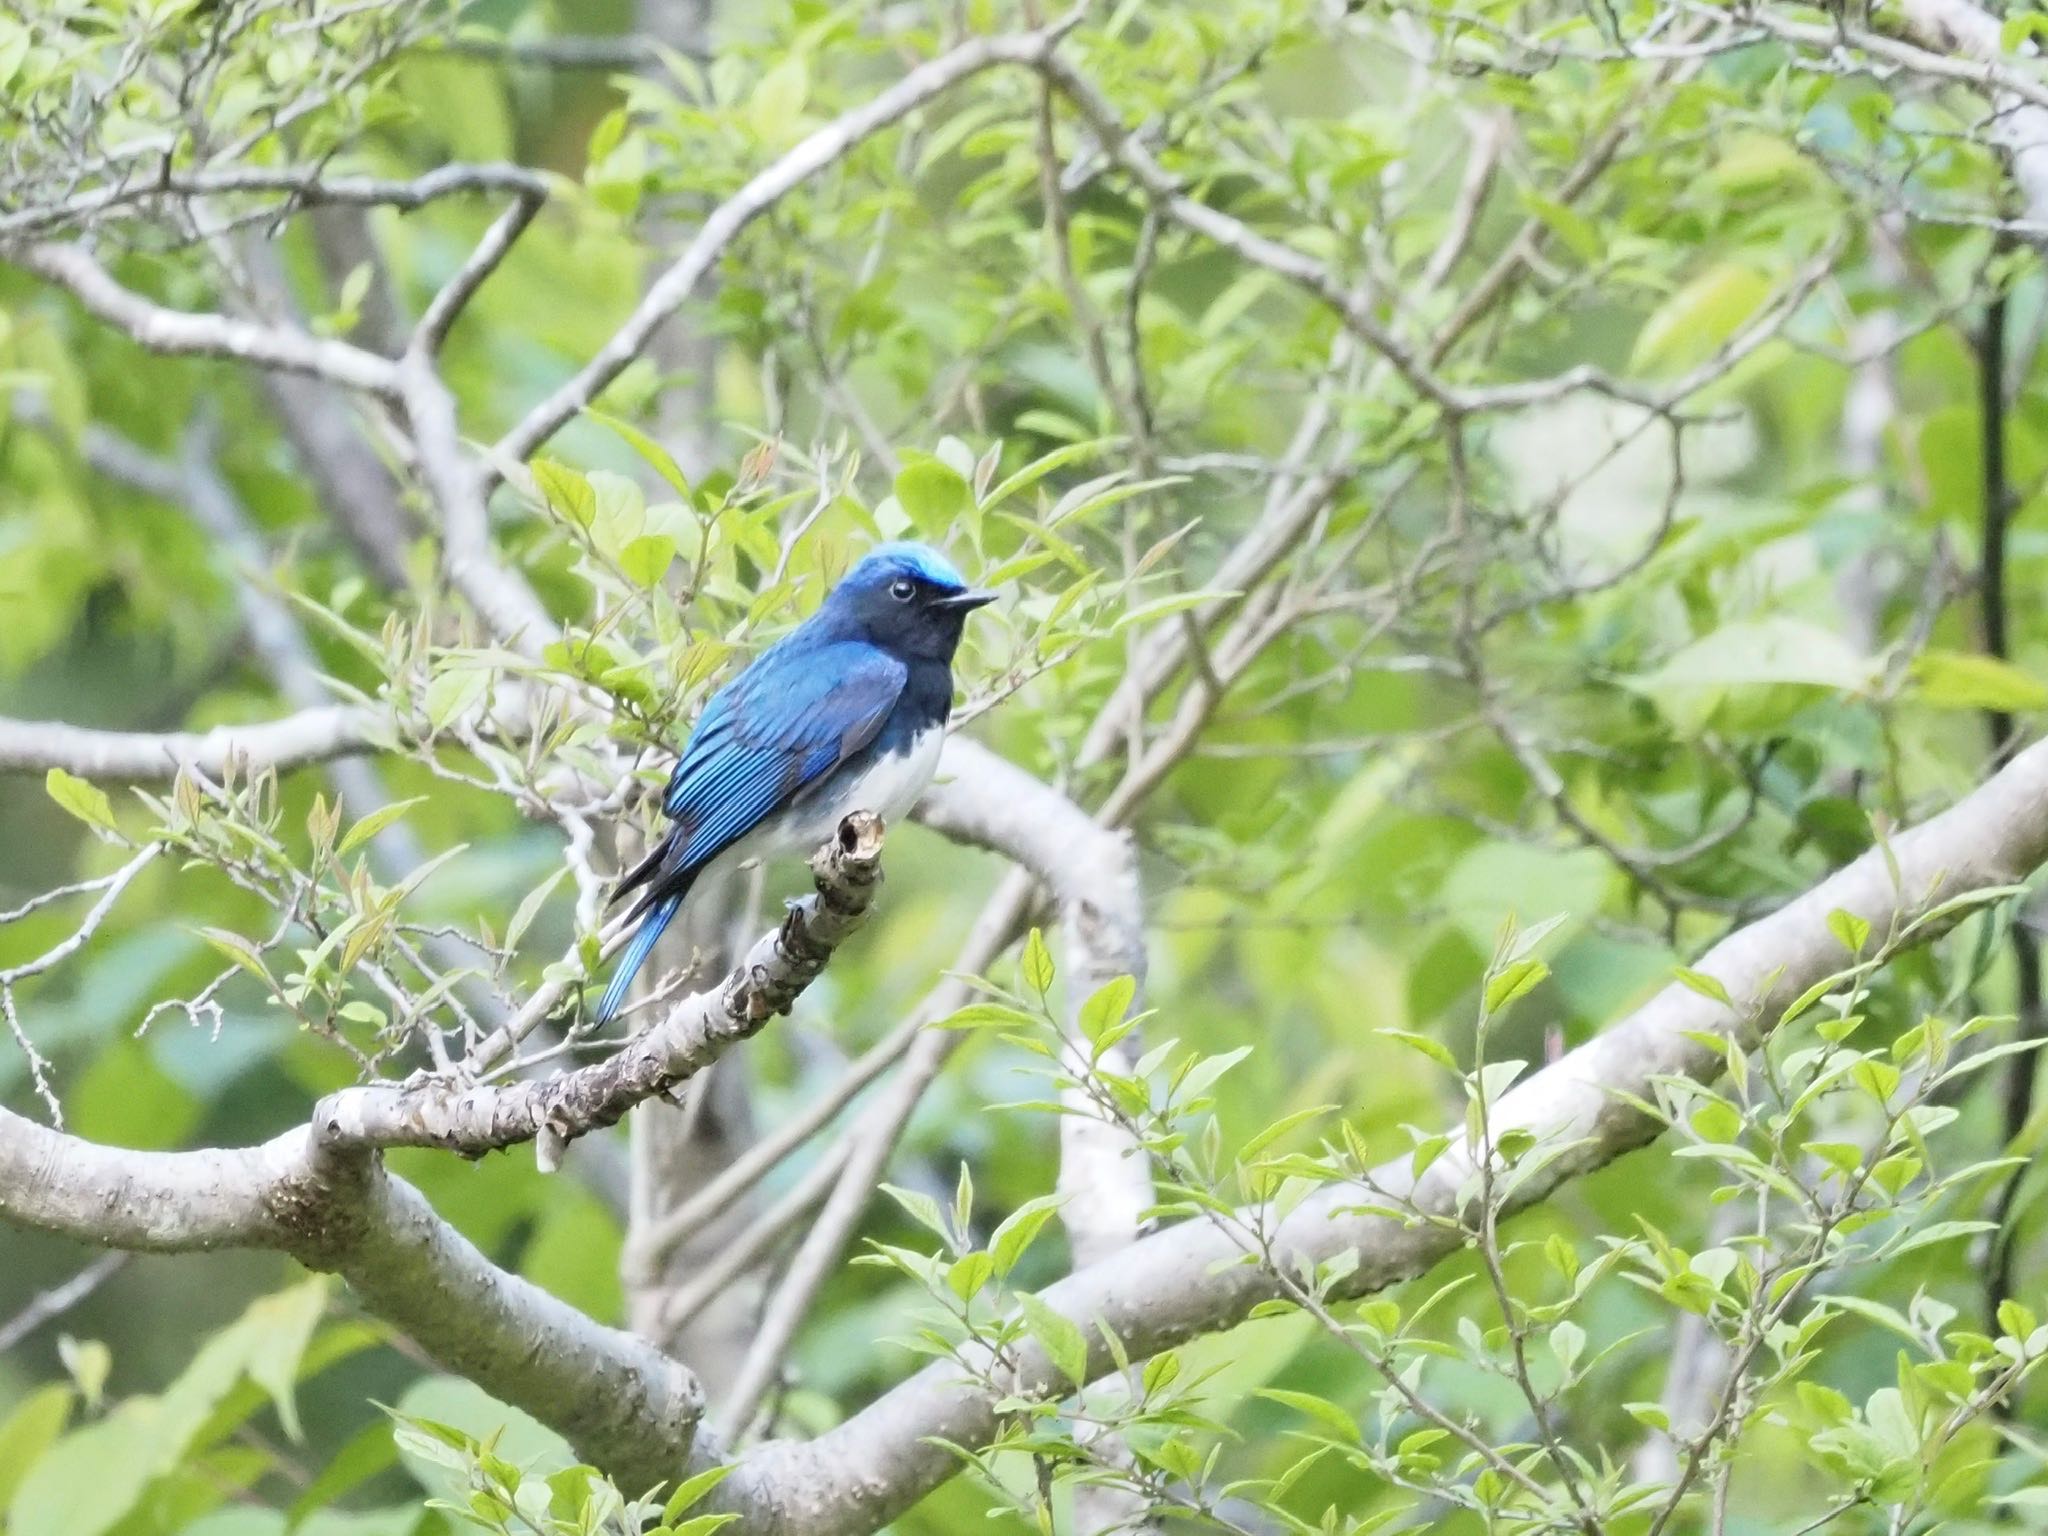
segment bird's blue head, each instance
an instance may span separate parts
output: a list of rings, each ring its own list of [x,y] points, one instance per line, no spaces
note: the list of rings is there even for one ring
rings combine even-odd
[[[950,661],[960,641],[967,613],[994,600],[994,593],[972,589],[958,570],[938,551],[924,544],[904,542],[881,545],[858,562],[829,594],[820,616],[837,628],[904,657]]]

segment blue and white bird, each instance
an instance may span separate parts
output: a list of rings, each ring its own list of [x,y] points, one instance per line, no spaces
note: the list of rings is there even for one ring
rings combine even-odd
[[[817,847],[853,810],[867,810],[892,823],[909,810],[934,777],[953,694],[951,665],[968,613],[996,595],[973,589],[943,556],[925,545],[897,542],[874,549],[837,584],[814,615],[761,655],[708,701],[668,783],[662,808],[671,824],[659,844],[619,882],[612,899],[643,889],[628,917],[639,924],[598,1007],[600,1023],[616,1015],[637,972],[699,878],[782,851]]]

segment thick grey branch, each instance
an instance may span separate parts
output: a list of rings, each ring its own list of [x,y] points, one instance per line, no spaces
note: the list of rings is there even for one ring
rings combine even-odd
[[[205,356],[249,362],[271,369],[313,375],[387,399],[398,396],[398,373],[393,363],[341,340],[315,337],[294,329],[225,316],[172,310],[120,285],[82,246],[41,242],[14,253],[10,258],[24,269],[69,291],[92,314],[123,332],[145,349],[170,355]]]
[[[442,569],[449,584],[466,597],[495,636],[526,654],[537,657],[561,633],[527,581],[498,561],[490,540],[487,475],[462,448],[454,399],[426,351],[410,348],[398,368],[403,400],[414,433],[421,474],[441,513]],[[434,339],[422,330],[422,342]]]
[[[671,1479],[688,1452],[702,1403],[696,1381],[684,1367],[632,1335],[599,1325],[529,1282],[500,1270],[432,1210],[421,1196],[372,1157],[323,1155],[303,1128],[251,1149],[156,1153],[97,1146],[0,1109],[0,1219],[110,1248],[182,1253],[233,1247],[281,1249],[313,1268],[342,1274],[370,1308],[402,1329],[440,1362],[559,1430],[579,1451],[637,1490]]]
[[[0,772],[44,772],[55,766],[85,778],[145,781],[169,779],[187,765],[216,778],[232,760],[249,769],[286,769],[377,748],[389,741],[389,722],[376,712],[357,705],[331,704],[300,710],[271,721],[216,727],[204,732],[134,732],[94,729],[55,722],[0,719]]]
[[[224,1246],[278,1247],[349,1276],[384,1311],[452,1365],[566,1432],[586,1453],[628,1481],[671,1473],[696,1410],[688,1375],[644,1344],[594,1324],[493,1267],[369,1160],[316,1157],[309,1133],[299,1130],[252,1150],[157,1154],[96,1147],[0,1110],[0,1218],[114,1247],[177,1251]],[[1523,1128],[1559,1153],[1511,1188],[1516,1209],[1651,1139],[1659,1127],[1630,1104],[1667,1075],[1712,1079],[1723,1062],[1716,1038],[1750,1044],[1789,1000],[1845,962],[1827,916],[1846,908],[1890,936],[1947,895],[2013,881],[2048,856],[2048,744],[2036,744],[1954,808],[1892,840],[1891,861],[1876,849],[1774,914],[1728,937],[1698,963],[1737,999],[1732,1010],[1676,983],[1608,1031],[1508,1093],[1493,1107],[1493,1136]],[[1456,1221],[1420,1222],[1360,1210],[1360,1191],[1346,1184],[1304,1201],[1281,1221],[1246,1212],[1236,1227],[1195,1220],[1149,1237],[1047,1289],[1045,1299],[1087,1329],[1104,1319],[1137,1358],[1238,1321],[1278,1291],[1268,1272],[1242,1259],[1243,1233],[1265,1226],[1276,1262],[1289,1268],[1357,1254],[1345,1291],[1363,1294],[1423,1271],[1464,1240]],[[716,1497],[761,1532],[863,1532],[876,1528],[954,1472],[956,1463],[933,1439],[983,1445],[995,1433],[994,1395],[938,1366],[901,1385],[848,1422],[807,1444],[770,1444],[746,1455]],[[1374,1172],[1375,1201],[1449,1219],[1472,1168],[1470,1149],[1446,1153],[1416,1182],[1404,1155]],[[1027,1352],[1018,1386],[1056,1392],[1048,1365]],[[1107,1348],[1093,1335],[1095,1371],[1114,1368]]]

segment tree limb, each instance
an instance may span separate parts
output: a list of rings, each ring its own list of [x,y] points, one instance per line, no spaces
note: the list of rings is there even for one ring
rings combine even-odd
[[[358,705],[332,704],[300,710],[267,722],[218,726],[203,732],[135,732],[93,729],[58,722],[0,719],[0,772],[43,772],[56,767],[86,778],[147,782],[171,778],[188,765],[212,778],[220,776],[232,760],[248,770],[283,770],[380,747],[389,741],[389,721],[377,711]]]
[[[163,307],[118,283],[82,246],[44,242],[13,252],[10,259],[22,268],[67,290],[90,314],[116,328],[145,349],[169,355],[206,356],[249,362],[267,368],[316,376],[377,396],[395,400],[399,390],[398,372],[391,362],[341,340],[311,336],[298,330],[215,314],[192,313]]]
[[[142,176],[81,192],[59,203],[23,209],[0,218],[0,238],[15,238],[60,226],[124,204],[165,197],[208,198],[252,194],[277,194],[286,198],[290,208],[387,206],[408,213],[448,195],[476,191],[506,192],[522,198],[547,196],[549,181],[544,173],[510,163],[458,163],[442,166],[411,180],[328,174],[322,168],[238,166],[219,170],[185,171],[166,168]]]
[[[402,1329],[442,1364],[541,1418],[632,1487],[669,1479],[688,1450],[702,1403],[690,1372],[632,1335],[602,1326],[523,1279],[500,1270],[373,1157],[324,1155],[303,1127],[254,1148],[167,1153],[103,1147],[47,1128],[0,1108],[0,1219],[105,1247],[148,1252],[190,1252],[233,1247],[281,1250],[313,1268],[342,1274],[370,1308]]]
[[[719,987],[693,995],[668,1010],[663,1020],[602,1061],[551,1077],[502,1085],[465,1086],[437,1079],[402,1085],[372,1085],[343,1089],[315,1107],[315,1135],[325,1147],[429,1146],[475,1154],[537,1139],[542,1169],[552,1171],[568,1141],[616,1123],[633,1106],[679,1085],[787,1009],[822,971],[839,945],[864,922],[881,879],[882,822],[866,812],[854,812],[812,859],[816,893],[792,904],[780,928],[762,938]]]

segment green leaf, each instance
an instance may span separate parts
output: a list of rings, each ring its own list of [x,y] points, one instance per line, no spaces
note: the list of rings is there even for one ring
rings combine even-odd
[[[1019,1294],[1018,1303],[1028,1332],[1045,1352],[1049,1360],[1076,1389],[1087,1384],[1088,1377],[1088,1350],[1084,1333],[1080,1327],[1055,1310],[1035,1293]]]
[[[695,1516],[672,1528],[672,1536],[710,1536],[742,1518],[735,1512],[721,1512]]]
[[[1335,1111],[1340,1107],[1334,1104],[1319,1104],[1293,1112],[1266,1127],[1248,1139],[1237,1155],[1241,1163],[1250,1163],[1263,1151],[1299,1126]]]
[[[999,1224],[990,1238],[989,1250],[997,1275],[1006,1277],[1059,1206],[1058,1195],[1043,1195],[1025,1202]]]
[[[1884,1387],[1873,1393],[1865,1404],[1865,1416],[1871,1428],[1895,1457],[1904,1458],[1918,1456],[1922,1443],[1921,1414],[1908,1406],[1902,1393],[1895,1387]]]
[[[916,1221],[949,1243],[952,1237],[939,1204],[931,1197],[921,1192],[883,1183],[878,1187],[893,1199]]]
[[[1112,623],[1109,633],[1116,634],[1130,627],[1199,607],[1214,601],[1236,597],[1238,593],[1214,589],[1204,589],[1188,592],[1172,594],[1130,608]]]
[[[1483,1063],[1468,1079],[1468,1090],[1477,1102],[1491,1106],[1498,1104],[1526,1068],[1527,1063],[1521,1060],[1507,1059]]]
[[[344,857],[405,815],[411,808],[425,802],[428,797],[418,796],[384,805],[358,820],[341,839],[336,848],[337,857]]]
[[[1582,1327],[1568,1320],[1557,1322],[1551,1329],[1548,1342],[1552,1353],[1562,1370],[1569,1376],[1572,1372],[1585,1347],[1586,1336]]]
[[[2022,713],[2048,708],[2048,684],[2008,662],[1981,654],[1927,649],[1914,658],[1910,672],[1915,701],[1934,708]]]
[[[82,1400],[89,1410],[98,1411],[112,1363],[111,1351],[104,1342],[97,1340],[79,1340],[66,1333],[58,1341],[59,1357],[75,1384]]]
[[[1519,194],[1524,207],[1554,233],[1562,243],[1584,262],[1590,263],[1598,261],[1603,249],[1603,242],[1597,226],[1589,219],[1568,205],[1545,198],[1525,189]]]
[[[1836,909],[1830,912],[1826,921],[1829,930],[1852,955],[1860,955],[1869,937],[1871,929],[1868,920],[1842,909]]]
[[[1251,1054],[1253,1047],[1248,1044],[1217,1055],[1198,1058],[1180,1074],[1173,1086],[1175,1097],[1184,1103],[1197,1098],[1225,1074]]]
[[[970,1232],[973,1226],[974,1192],[970,1165],[964,1160],[960,1163],[952,1214],[952,1231],[964,1235]]]
[[[1121,1023],[1128,1013],[1136,993],[1136,979],[1128,975],[1115,977],[1094,992],[1080,1007],[1078,1022],[1082,1035],[1091,1043],[1098,1042],[1107,1030]]]
[[[977,1002],[965,1006],[931,1026],[940,1029],[956,1030],[996,1026],[1010,1028],[1035,1029],[1044,1022],[1035,1016],[1004,1005],[988,1002]]]
[[[2002,53],[2022,52],[2028,44],[2048,38],[2048,16],[2038,12],[2023,11],[2007,16],[2001,24],[1999,48]]]
[[[624,440],[687,503],[692,494],[689,482],[674,458],[664,447],[640,429],[622,418],[595,408],[586,408],[586,414],[605,425]]]
[[[652,589],[660,583],[676,556],[678,548],[675,538],[660,534],[641,534],[624,545],[618,557],[620,568],[630,580],[643,589]]]
[[[1756,684],[1796,683],[1850,691],[1863,689],[1873,677],[1871,666],[1831,630],[1800,620],[1777,617],[1722,626],[1681,651],[1656,672],[1633,682],[1644,693],[1676,687],[1723,687]]]
[[[536,484],[548,506],[565,520],[579,528],[588,529],[596,516],[597,499],[590,482],[578,472],[551,459],[536,459],[529,465]]]
[[[1733,1007],[1733,1001],[1724,984],[1716,978],[1706,973],[1679,965],[1674,971],[1676,979],[1689,989],[1712,1000]]]
[[[1710,728],[1767,735],[1777,732],[1821,690],[1853,696],[1867,692],[1875,678],[1875,667],[1834,631],[1805,621],[1780,616],[1724,625],[1688,645],[1654,671],[1622,679],[1624,685],[1649,699],[1679,730],[1693,735]]]
[[[1980,1220],[1949,1220],[1931,1223],[1895,1244],[1887,1244],[1882,1252],[1885,1258],[1895,1258],[1921,1248],[1952,1242],[1962,1238],[1998,1230],[1996,1223]]]
[[[430,679],[423,693],[422,705],[432,728],[437,731],[444,729],[480,704],[490,684],[490,673],[481,666],[465,664],[445,668]]]
[[[1602,906],[1615,882],[1614,868],[1597,849],[1563,851],[1508,842],[1480,842],[1460,855],[1442,884],[1440,899],[1452,920],[1482,954],[1491,953],[1505,925],[1519,914],[1534,912],[1570,914],[1568,928],[1591,917]]]
[[[46,790],[52,800],[62,808],[88,825],[108,830],[116,829],[115,817],[108,795],[97,786],[59,767],[52,767],[47,772],[45,782]]]
[[[969,483],[956,469],[933,457],[921,455],[905,455],[905,462],[894,483],[895,495],[905,511],[922,532],[932,535],[941,535],[974,506]]]
[[[786,56],[763,76],[754,89],[747,108],[748,124],[757,135],[771,144],[779,144],[793,137],[799,118],[809,94],[810,80],[807,61],[802,54],[793,53]]]
[[[396,1433],[402,1462],[416,1481],[430,1492],[440,1492],[450,1485],[445,1469],[454,1469],[466,1483],[466,1468],[472,1459],[468,1446],[490,1440],[496,1455],[543,1477],[578,1461],[561,1437],[519,1409],[506,1405],[463,1377],[430,1374],[413,1382],[401,1395],[396,1406],[401,1424]]]
[[[1101,453],[1109,447],[1111,439],[1089,439],[1082,441],[1066,443],[1027,465],[994,486],[982,502],[983,510],[992,509],[1000,503],[1067,465]]]
[[[1771,294],[1771,282],[1760,272],[1744,263],[1729,261],[1715,265],[1679,289],[1652,313],[1640,331],[1629,364],[1632,373],[1676,373],[1705,361],[1764,307]]]
[[[995,1268],[992,1256],[988,1252],[975,1251],[964,1255],[949,1266],[945,1273],[946,1285],[962,1303],[971,1300],[993,1275]]]
[[[1538,986],[1550,973],[1549,966],[1539,959],[1527,958],[1509,964],[1489,979],[1485,991],[1485,1010],[1489,1015],[1497,1013]]]
[[[518,943],[554,889],[570,871],[566,865],[556,870],[522,899],[508,926],[503,939],[503,947],[507,950],[516,950]]]
[[[711,1467],[686,1479],[679,1486],[664,1507],[663,1522],[672,1526],[678,1517],[699,1502],[734,1470],[734,1463]]]
[[[51,1383],[28,1393],[0,1423],[0,1511],[5,1511],[29,1468],[56,1442],[68,1422],[77,1397],[71,1387],[62,1383]]]
[[[1853,1408],[1846,1396],[1837,1390],[1818,1383],[1802,1381],[1795,1383],[1795,1393],[1802,1407],[1814,1418],[1825,1425],[1838,1425],[1850,1421],[1853,1416]]]
[[[289,1397],[327,1289],[324,1278],[318,1278],[253,1303],[238,1320],[210,1337],[161,1396],[129,1399],[106,1416],[64,1436],[23,1476],[7,1508],[7,1536],[100,1536],[118,1526],[145,1501],[158,1480],[188,1465],[200,1439],[231,1432],[261,1398],[252,1392],[239,1408],[235,1389],[247,1378],[271,1395],[289,1432],[299,1428]]]
[[[1055,973],[1051,955],[1040,929],[1033,927],[1028,934],[1021,962],[1022,975],[1027,985],[1042,996],[1049,992],[1053,984]]]
[[[126,1402],[106,1417],[64,1435],[32,1465],[17,1473],[19,1480],[6,1511],[7,1536],[101,1536],[115,1527],[135,1508],[162,1465],[161,1436],[153,1399]]]
[[[1320,1422],[1343,1440],[1353,1444],[1363,1443],[1356,1421],[1340,1406],[1314,1394],[1279,1388],[1261,1387],[1256,1389],[1254,1395],[1292,1408]]]
[[[1717,190],[1739,196],[1770,193],[1795,193],[1814,180],[1815,167],[1786,137],[1758,132],[1739,132],[1731,136],[1708,174],[1708,183]]]
[[[1545,1254],[1552,1267],[1569,1282],[1575,1280],[1580,1270],[1578,1254],[1571,1241],[1562,1234],[1554,1232],[1546,1238],[1544,1248]]]
[[[247,1330],[248,1376],[271,1397],[287,1437],[296,1444],[304,1439],[296,1407],[295,1388],[301,1360],[326,1307],[328,1288],[326,1276],[317,1276],[281,1292],[259,1298],[246,1311],[238,1326]]]
[[[254,948],[242,937],[226,930],[208,927],[197,930],[201,938],[244,970],[262,980],[275,992],[279,987],[264,961]]]
[[[1397,1041],[1450,1071],[1457,1072],[1459,1068],[1456,1059],[1447,1047],[1432,1037],[1409,1031],[1389,1027],[1376,1030],[1377,1034]]]
[[[1740,1140],[1743,1130],[1742,1117],[1732,1105],[1723,1100],[1713,1099],[1702,1103],[1692,1114],[1689,1121],[1690,1127],[1703,1142],[1714,1144],[1733,1144]]]

